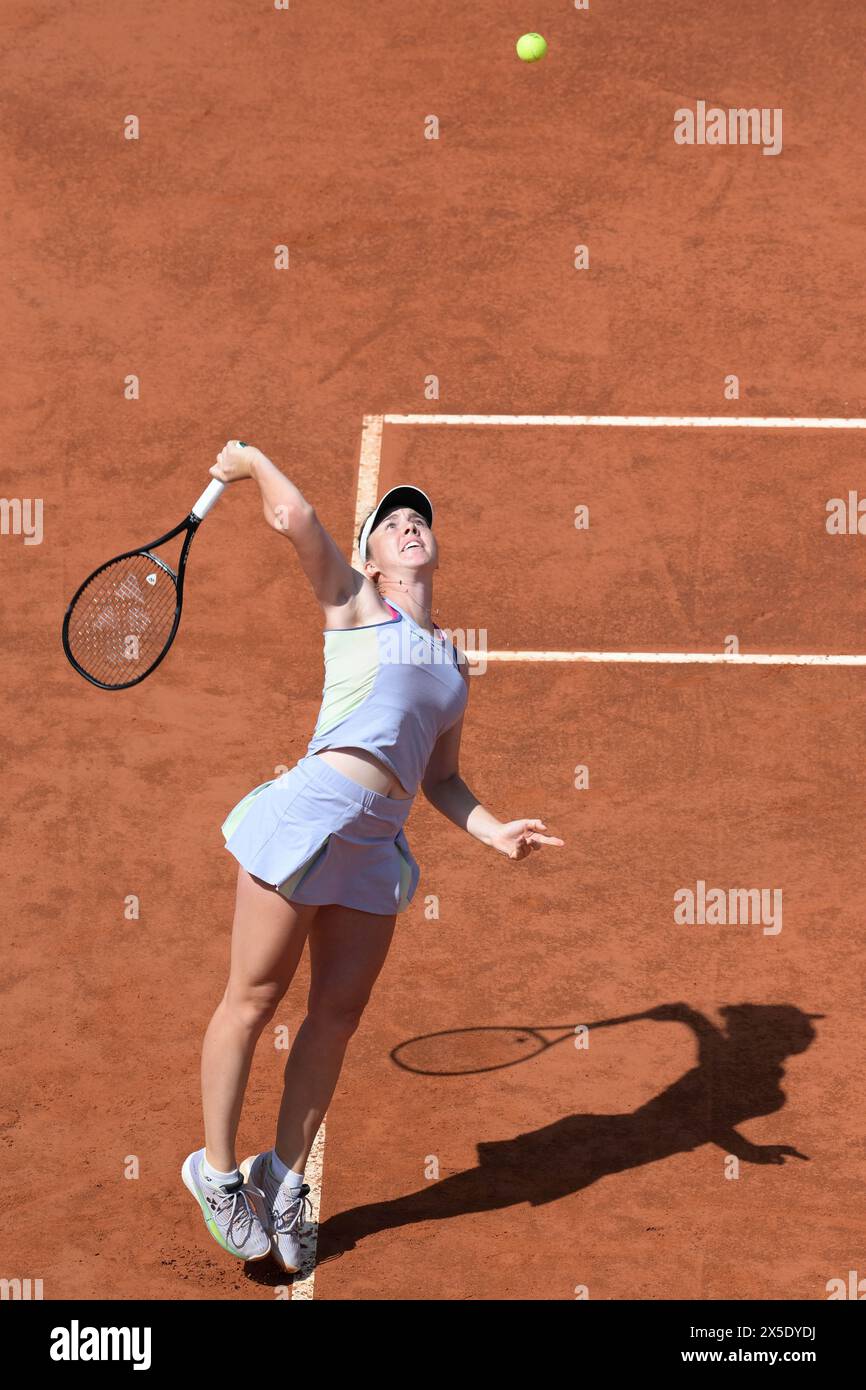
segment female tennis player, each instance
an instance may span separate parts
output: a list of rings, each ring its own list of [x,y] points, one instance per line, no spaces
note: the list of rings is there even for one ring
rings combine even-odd
[[[266,522],[292,542],[324,615],[325,677],[321,710],[306,753],[289,772],[250,791],[229,814],[222,827],[227,849],[239,861],[228,985],[204,1036],[201,1077],[206,1146],[187,1156],[182,1180],[200,1204],[209,1232],[226,1251],[246,1261],[270,1254],[290,1274],[300,1267],[299,1232],[309,1191],[303,1175],[312,1145],[334,1092],[347,1048],[386,958],[397,917],[413,899],[420,873],[403,830],[419,786],[433,806],[456,825],[511,860],[520,860],[545,845],[563,845],[537,817],[500,822],[478,802],[458,773],[458,756],[469,685],[467,661],[431,618],[433,577],[439,561],[430,498],[412,485],[391,488],[365,520],[359,538],[360,572],[347,562],[307,499],[258,448],[230,440],[209,472],[225,484],[252,477],[259,486]],[[234,1143],[256,1042],[285,994],[309,939],[311,977],[307,1009],[287,1062],[274,1147],[237,1165]]]

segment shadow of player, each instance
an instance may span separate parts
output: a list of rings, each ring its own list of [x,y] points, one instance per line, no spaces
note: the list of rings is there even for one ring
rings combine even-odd
[[[603,1177],[711,1144],[746,1163],[783,1164],[786,1157],[809,1158],[788,1144],[753,1145],[736,1130],[747,1119],[778,1112],[784,1105],[782,1059],[807,1049],[816,1035],[810,1015],[791,1005],[732,1005],[722,1008],[725,1032],[684,1002],[657,1006],[636,1017],[662,1022],[682,1022],[693,1030],[698,1044],[698,1064],[653,1099],[629,1114],[574,1114],[506,1140],[477,1144],[478,1165],[394,1200],[357,1207],[329,1218],[318,1229],[318,1261],[322,1262],[352,1248],[364,1235],[401,1226],[527,1203],[536,1207],[579,1191]]]

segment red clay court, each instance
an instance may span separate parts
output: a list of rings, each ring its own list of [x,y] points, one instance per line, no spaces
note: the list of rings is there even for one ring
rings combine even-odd
[[[866,414],[862,64],[866,14],[822,0],[652,7],[635,0],[480,4],[218,3],[10,0],[3,11],[4,413],[5,954],[0,1134],[15,1193],[0,1277],[43,1280],[45,1299],[398,1300],[823,1300],[862,1263],[862,842],[866,536],[827,531],[828,502],[859,490]],[[348,556],[362,516],[389,485],[411,480],[432,496],[441,555],[435,620],[462,635],[474,663],[460,775],[498,817],[540,816],[566,847],[512,865],[443,821],[419,795],[408,829],[423,872],[349,1054],[309,1169],[317,1215],[302,1276],[228,1259],[209,1239],[177,1175],[200,1130],[200,1038],[225,982],[235,878],[218,826],[240,795],[303,755],[322,695],[321,617],[291,549],[263,527],[254,491],[231,488],[195,541],[179,638],[154,677],[117,695],[91,688],[64,661],[59,628],[70,593],[99,560],[170,526],[201,488],[225,439],[254,440],[301,488]],[[285,1054],[306,1000],[306,958],[254,1060],[238,1152],[269,1144]],[[674,113],[699,101],[784,112],[783,149],[675,143]],[[454,1076],[402,1066],[412,1039],[469,1029],[472,1066]],[[485,1029],[573,1029],[659,1009],[671,1015],[625,1022],[503,1057]],[[677,921],[675,896],[702,885],[765,916]],[[45,1213],[48,1164],[65,1173],[62,1232]],[[521,64],[513,44],[529,28],[549,41],[544,62]],[[22,528],[40,498],[41,534]]]

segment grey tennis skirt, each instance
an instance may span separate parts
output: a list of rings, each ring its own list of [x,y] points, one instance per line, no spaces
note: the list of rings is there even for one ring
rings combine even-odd
[[[378,914],[400,913],[409,906],[421,873],[402,830],[415,798],[393,798],[368,789],[350,779],[315,754],[308,754],[286,773],[253,789],[232,809],[221,826],[226,848],[249,873],[275,886],[286,899],[306,905],[338,904]]]

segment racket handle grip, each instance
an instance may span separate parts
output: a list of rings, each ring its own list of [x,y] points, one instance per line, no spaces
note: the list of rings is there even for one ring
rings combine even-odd
[[[224,490],[226,484],[214,478],[192,507],[192,513],[201,520],[205,517]]]

